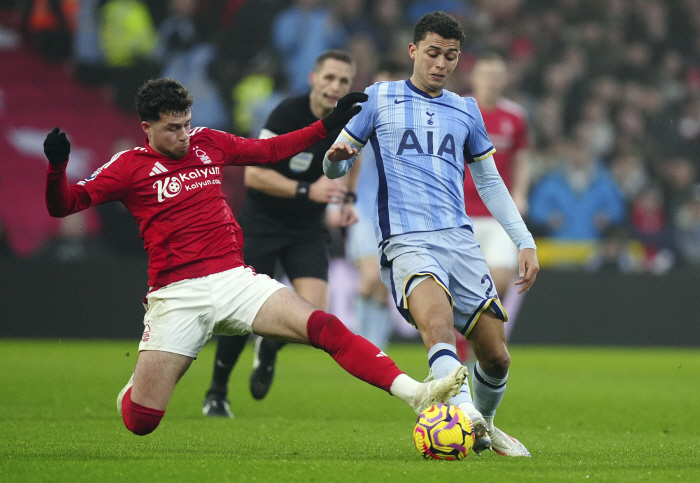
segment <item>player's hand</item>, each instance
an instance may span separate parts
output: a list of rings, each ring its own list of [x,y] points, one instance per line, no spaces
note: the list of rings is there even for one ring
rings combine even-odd
[[[322,119],[323,124],[327,131],[330,132],[338,128],[344,127],[352,117],[360,112],[362,108],[356,103],[366,102],[368,99],[368,95],[360,92],[352,92],[339,99],[330,114]]]
[[[60,128],[56,127],[47,135],[43,145],[45,155],[52,166],[57,166],[62,164],[68,160],[71,145],[66,136],[65,132],[60,132]]]
[[[318,203],[336,203],[344,199],[346,191],[346,187],[340,179],[330,179],[325,176],[321,176],[318,180],[310,185],[309,192],[309,199]]]
[[[531,248],[527,248],[520,250],[518,258],[519,264],[519,280],[515,282],[515,285],[523,285],[518,291],[519,294],[529,290],[534,283],[539,269],[539,265],[537,257],[536,250]]]
[[[328,152],[327,150],[326,156],[330,162],[338,162],[346,160],[351,158],[357,154],[358,150],[347,143],[343,142],[337,142],[331,146]]]

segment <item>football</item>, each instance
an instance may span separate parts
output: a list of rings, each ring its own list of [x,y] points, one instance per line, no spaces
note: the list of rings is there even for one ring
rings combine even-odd
[[[456,406],[445,404],[438,404],[430,407],[419,415],[413,432],[414,442],[421,455],[427,459],[460,460],[466,457],[473,448],[474,440],[474,432],[472,422],[468,416]]]

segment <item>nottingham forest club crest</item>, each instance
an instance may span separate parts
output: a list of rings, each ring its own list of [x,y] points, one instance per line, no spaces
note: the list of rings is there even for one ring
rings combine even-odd
[[[210,157],[203,150],[198,147],[200,146],[195,146],[194,149],[195,155],[198,156],[202,163],[206,164],[210,164],[212,161]]]

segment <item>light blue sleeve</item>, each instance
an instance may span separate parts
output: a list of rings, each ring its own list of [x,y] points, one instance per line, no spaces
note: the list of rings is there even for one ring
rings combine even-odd
[[[374,132],[375,120],[377,109],[377,90],[376,84],[369,87],[365,91],[369,97],[367,101],[362,104],[362,110],[352,118],[341,132],[335,142],[345,142],[358,149],[358,155],[367,142],[371,134]],[[329,160],[327,156],[324,157],[323,166],[324,174],[331,179],[339,178],[346,174],[352,167],[357,155],[347,160],[333,163]]]
[[[467,105],[467,111],[472,121],[470,128],[470,132],[467,138],[464,151],[464,156],[467,164],[485,159],[496,151],[487,134],[483,118],[474,98],[465,98]]]
[[[493,216],[502,226],[518,249],[532,248],[536,250],[536,245],[506,187],[496,167],[493,157],[489,155],[486,159],[468,165],[477,190],[486,207]]]

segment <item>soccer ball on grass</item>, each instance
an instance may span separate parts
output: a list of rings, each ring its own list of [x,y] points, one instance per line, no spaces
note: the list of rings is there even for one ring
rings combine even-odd
[[[413,432],[414,442],[418,450],[425,459],[461,460],[466,457],[473,448],[474,440],[474,432],[472,422],[464,412],[456,406],[445,404],[438,404],[430,407],[419,415]]]

